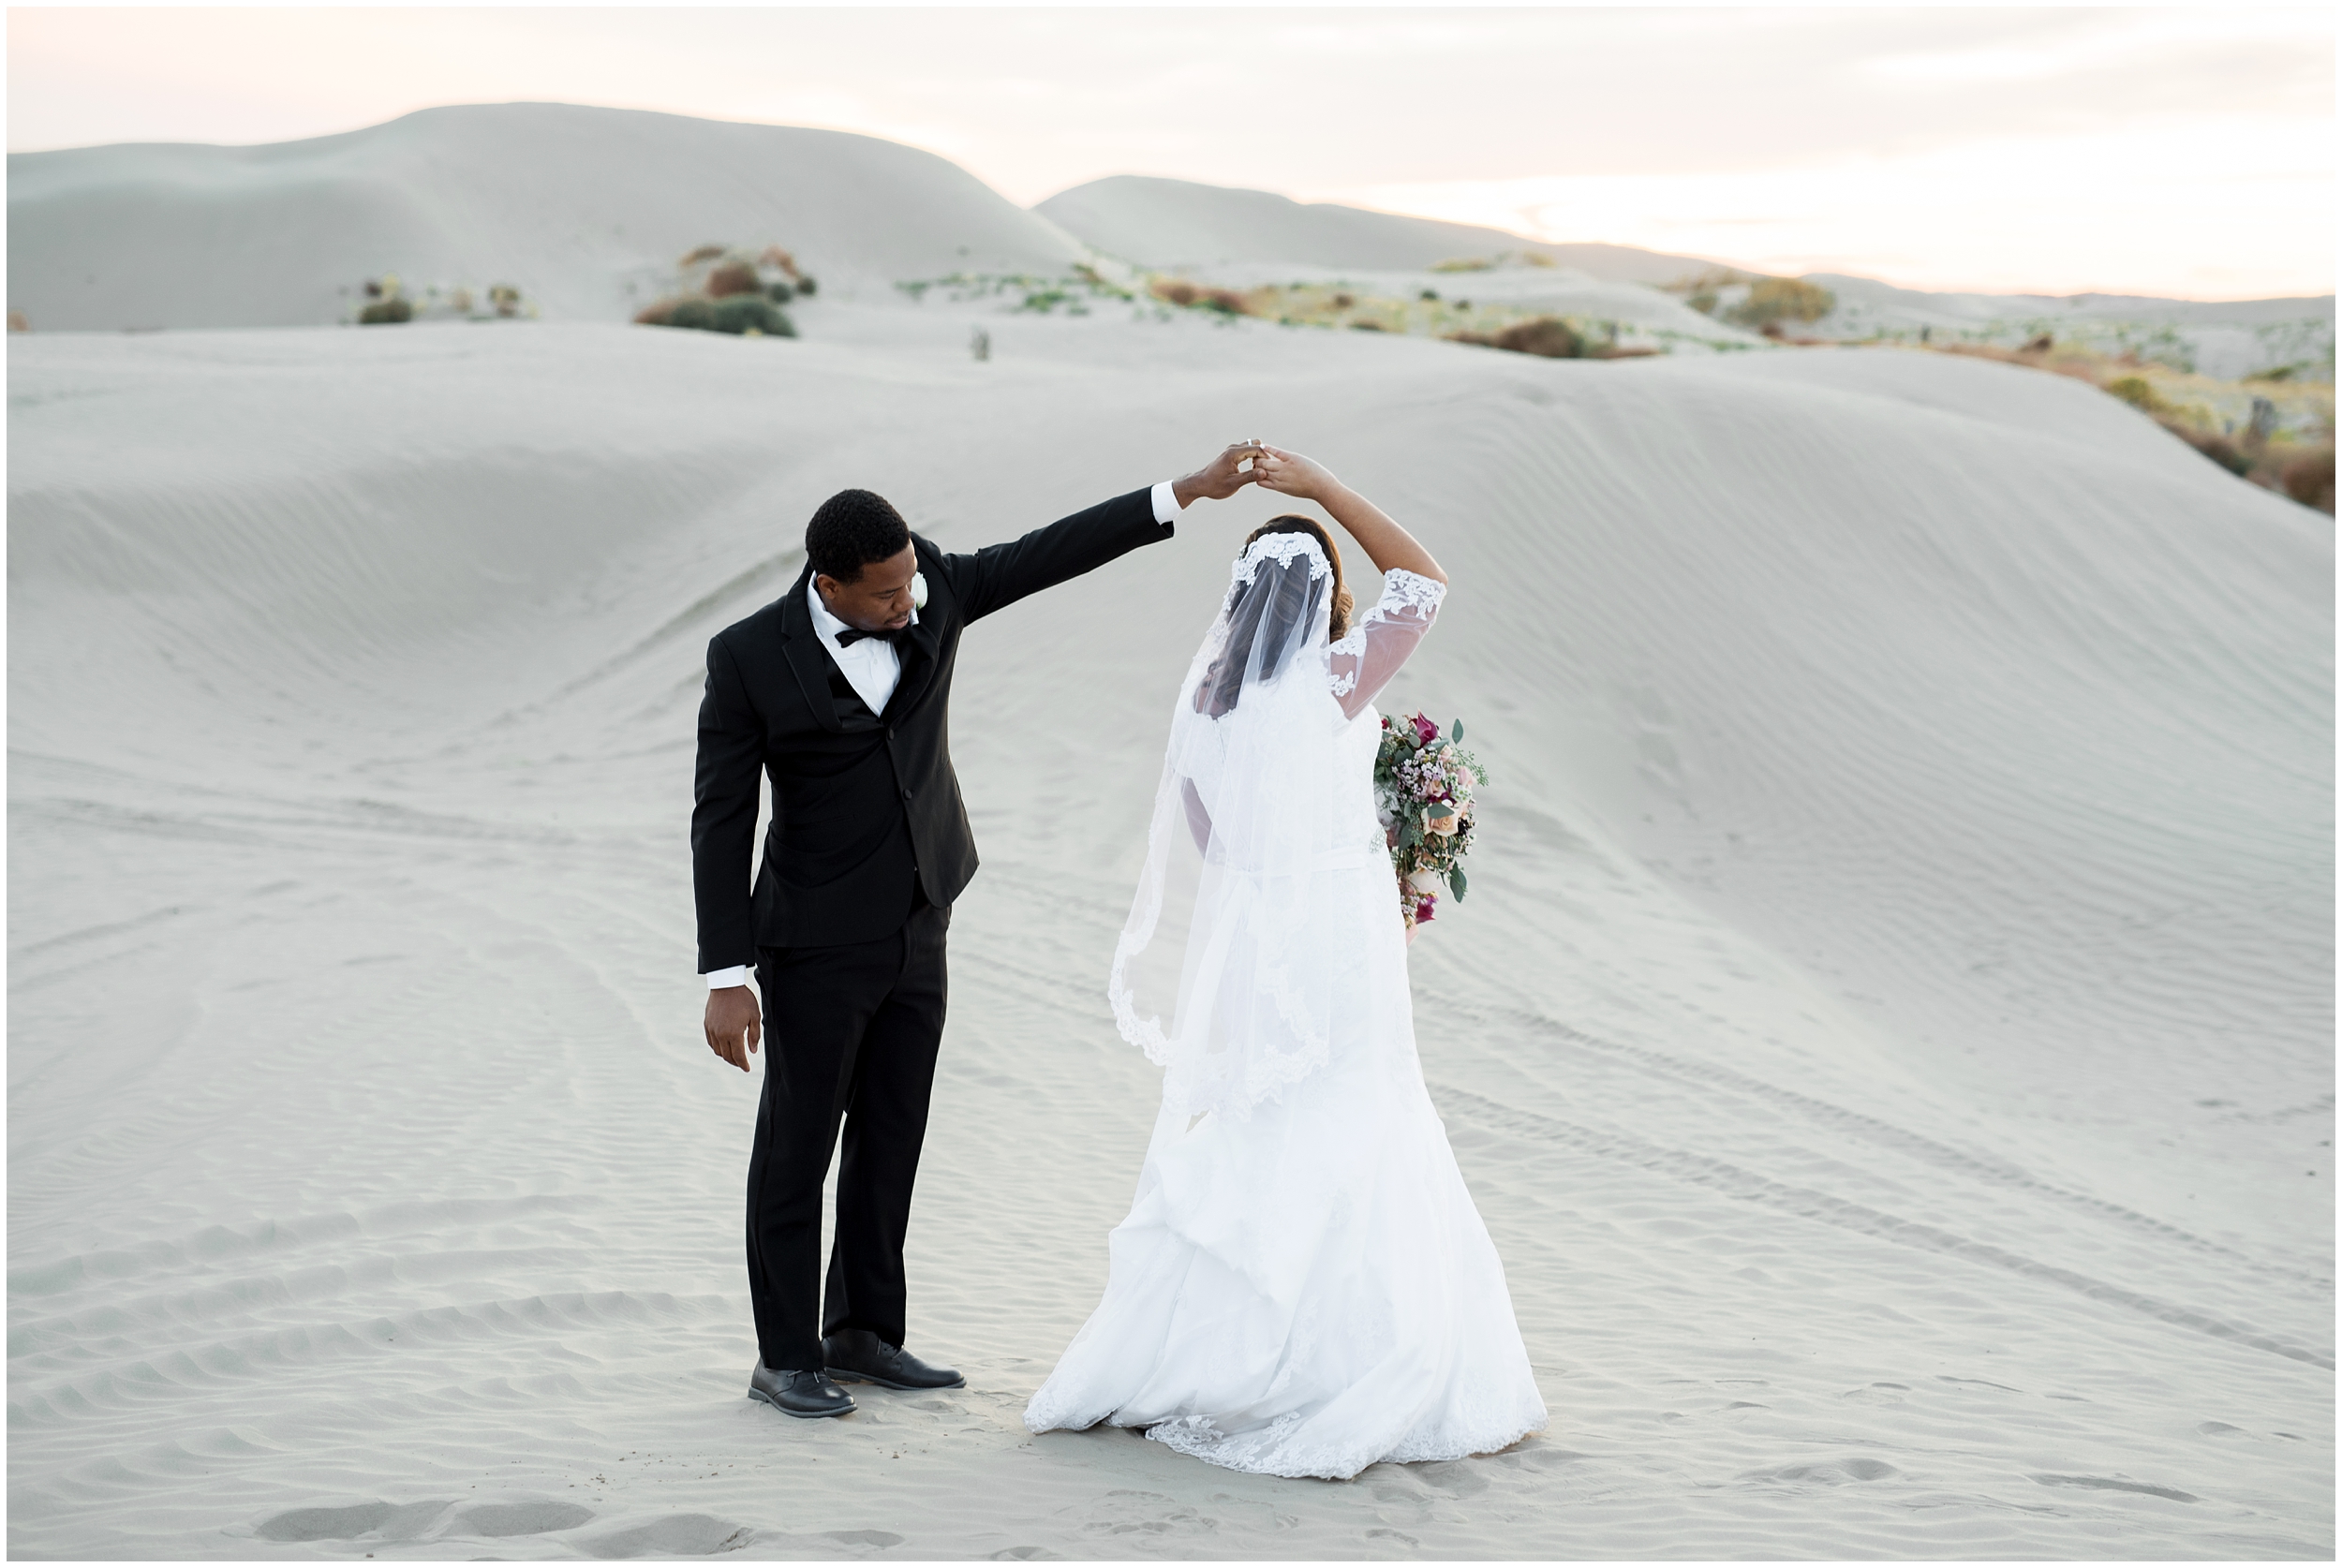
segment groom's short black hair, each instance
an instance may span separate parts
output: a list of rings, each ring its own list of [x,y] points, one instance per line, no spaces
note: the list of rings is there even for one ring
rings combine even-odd
[[[806,530],[806,551],[814,572],[846,584],[857,582],[867,565],[895,557],[911,542],[908,525],[895,508],[882,496],[864,489],[846,489],[833,496],[816,510]]]

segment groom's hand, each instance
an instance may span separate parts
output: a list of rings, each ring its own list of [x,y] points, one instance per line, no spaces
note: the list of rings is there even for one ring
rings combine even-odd
[[[1174,496],[1182,509],[1197,498],[1225,499],[1254,480],[1253,471],[1240,468],[1239,465],[1260,455],[1265,449],[1253,442],[1239,442],[1229,446],[1207,466],[1172,482]]]
[[[761,1012],[757,998],[749,987],[741,985],[709,991],[704,1014],[704,1032],[710,1047],[719,1057],[746,1072],[749,1069],[748,1056],[757,1050],[761,1038]]]

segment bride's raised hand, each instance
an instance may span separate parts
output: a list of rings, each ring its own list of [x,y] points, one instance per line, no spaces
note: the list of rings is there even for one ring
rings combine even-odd
[[[1259,487],[1299,498],[1323,500],[1327,495],[1340,488],[1340,482],[1326,467],[1304,455],[1264,444],[1253,466],[1253,481]]]

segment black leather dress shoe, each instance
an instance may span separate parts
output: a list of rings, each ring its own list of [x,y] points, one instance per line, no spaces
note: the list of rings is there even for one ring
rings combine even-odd
[[[801,1371],[768,1368],[760,1363],[753,1372],[749,1391],[750,1398],[763,1400],[789,1415],[805,1419],[840,1415],[855,1411],[855,1402],[821,1370]]]
[[[869,1330],[847,1330],[828,1337],[823,1342],[824,1368],[830,1377],[842,1382],[867,1382],[896,1390],[926,1390],[965,1386],[965,1378],[955,1369],[928,1366],[897,1346],[887,1345]]]

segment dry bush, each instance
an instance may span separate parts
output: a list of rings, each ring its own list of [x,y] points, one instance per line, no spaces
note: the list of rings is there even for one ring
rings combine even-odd
[[[727,247],[720,244],[708,244],[701,245],[689,252],[678,260],[678,266],[687,269],[699,264],[719,259],[726,254]]]
[[[755,267],[746,261],[733,260],[712,269],[702,289],[709,298],[719,298],[732,295],[762,292]]]
[[[1518,322],[1491,333],[1464,332],[1449,334],[1449,340],[1543,357],[1575,359],[1587,357],[1587,347],[1581,334],[1560,318],[1545,317]]]
[[[1149,291],[1153,297],[1181,308],[1203,308],[1227,317],[1253,315],[1250,302],[1239,292],[1224,288],[1206,288],[1183,280],[1157,279],[1149,285]]]
[[[2157,392],[2151,382],[2142,377],[2133,375],[2117,377],[2104,383],[2102,390],[2145,413],[2154,415],[2171,413],[2173,407]]]
[[[2278,475],[2278,488],[2297,503],[2334,514],[2335,510],[2335,451],[2329,445],[2297,454],[2283,464]]]
[[[1750,283],[1746,297],[1729,312],[1733,318],[1746,325],[1759,328],[1785,321],[1814,322],[1830,314],[1836,304],[1833,292],[1798,278],[1764,277]]]
[[[30,331],[29,320],[23,312],[12,309],[7,311],[7,332],[12,333],[25,333]]]

